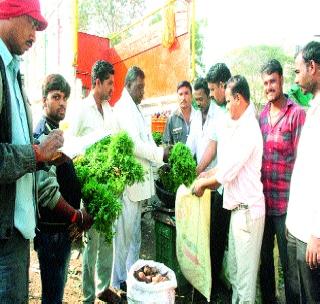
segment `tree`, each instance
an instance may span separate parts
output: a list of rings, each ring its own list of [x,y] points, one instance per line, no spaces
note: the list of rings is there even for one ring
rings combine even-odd
[[[203,49],[203,45],[204,39],[203,34],[201,30],[202,29],[207,26],[207,21],[203,19],[200,20],[195,22],[195,63],[196,69],[195,73],[196,78],[205,74],[205,65],[202,61]]]
[[[283,68],[284,84],[284,91],[288,90],[293,82],[294,78],[293,64],[294,62],[293,56],[289,55],[280,47],[263,45],[251,46],[235,50],[226,55],[226,60],[231,68],[232,75],[240,74],[246,77],[249,83],[251,95],[251,101],[253,101],[259,111],[265,103],[265,98],[263,90],[263,85],[260,72],[262,65],[271,59],[277,59],[281,64]]]
[[[107,0],[103,1],[99,0],[79,0],[79,31],[89,32],[101,36],[105,36],[119,31],[132,23],[133,21],[141,16],[145,9],[145,0],[116,0],[118,1]]]

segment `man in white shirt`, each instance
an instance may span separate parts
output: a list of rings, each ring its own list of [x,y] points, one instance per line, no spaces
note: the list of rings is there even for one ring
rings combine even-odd
[[[320,205],[319,201],[320,195],[318,177],[320,169],[320,163],[319,159],[320,151],[319,131],[320,127],[320,42],[311,41],[297,55],[295,61],[295,70],[296,76],[295,81],[301,88],[304,93],[311,92],[314,96],[303,127],[300,138],[297,151],[297,156],[291,179],[290,192],[287,214],[286,224],[288,231],[288,241],[287,245],[288,255],[288,282],[290,290],[295,296],[295,303],[320,303]]]
[[[211,101],[209,96],[210,92],[206,79],[202,78],[198,78],[194,84],[194,91],[193,96],[200,109],[201,115],[197,116],[192,123],[186,145],[191,149],[193,155],[196,155],[197,163],[201,161],[204,152],[212,136],[217,130],[221,114],[221,109],[215,102]],[[230,216],[230,212],[222,207],[222,195],[217,191],[211,191],[211,210],[210,217],[211,221],[210,228],[210,246],[212,283],[213,282],[212,290],[214,294],[221,286],[219,279],[219,275],[221,271],[224,253],[227,241],[227,235],[229,227]],[[217,158],[214,158],[205,170],[206,171],[216,166]]]
[[[168,153],[168,148],[157,147],[153,139],[150,128],[141,111],[140,104],[144,96],[145,78],[145,74],[139,67],[133,66],[128,71],[125,80],[125,86],[120,99],[114,106],[114,112],[116,116],[119,129],[128,132],[134,143],[134,154],[145,170],[144,181],[131,186],[127,186],[122,196],[122,212],[115,225],[114,250],[112,277],[112,286],[118,288],[125,288],[125,281],[127,278],[127,273],[132,265],[138,260],[140,251],[141,239],[141,209],[143,201],[147,200],[155,193],[154,188],[154,180],[152,167],[152,163],[162,164],[163,160],[167,161]]]
[[[228,250],[228,265],[233,293],[232,298],[232,303],[255,303],[256,284],[262,238],[264,226],[265,204],[261,180],[261,170],[263,145],[261,132],[253,109],[250,105],[250,93],[248,83],[244,77],[239,75],[230,78],[226,87],[226,100],[230,118],[222,128],[223,135],[219,143],[221,151],[218,166],[203,174],[195,183],[194,192],[197,196],[202,196],[206,188],[214,189],[224,184],[223,208],[231,210]]]
[[[108,135],[115,130],[114,120],[111,107],[108,101],[113,93],[114,87],[114,67],[108,62],[100,60],[93,65],[91,74],[92,86],[92,90],[87,98],[84,99],[79,106],[78,112],[76,113],[70,123],[70,131],[72,135],[78,137],[91,136],[96,133]],[[82,275],[83,293],[84,296],[83,303],[93,303],[96,297],[103,300],[107,297],[108,289],[110,282],[112,267],[112,261],[113,251],[112,244],[110,245],[105,242],[105,236],[92,227],[87,233],[87,242],[85,245],[83,255],[83,271]]]

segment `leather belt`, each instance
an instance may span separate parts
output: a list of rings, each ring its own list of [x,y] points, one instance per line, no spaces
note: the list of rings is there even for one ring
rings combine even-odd
[[[247,204],[239,203],[241,204],[239,204],[233,209],[232,210],[232,211],[245,210],[249,208]]]

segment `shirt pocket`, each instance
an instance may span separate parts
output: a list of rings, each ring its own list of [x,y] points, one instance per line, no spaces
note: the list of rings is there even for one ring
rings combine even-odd
[[[182,140],[182,127],[177,127],[179,128],[174,128],[172,131],[173,142],[175,143],[183,141]]]

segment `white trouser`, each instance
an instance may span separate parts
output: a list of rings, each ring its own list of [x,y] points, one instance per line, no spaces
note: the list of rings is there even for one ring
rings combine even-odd
[[[82,278],[82,283],[84,299],[83,302],[86,303],[93,303],[98,293],[102,292],[106,288],[108,288],[110,284],[112,265],[113,249],[113,245],[105,243],[105,235],[92,228],[86,232],[87,240],[83,253]]]
[[[141,210],[143,201],[136,202],[132,202],[124,192],[121,200],[123,205],[121,214],[115,224],[114,251],[112,273],[112,286],[116,288],[120,288],[120,283],[127,280],[127,273],[132,265],[139,259],[141,240]]]
[[[230,282],[232,286],[232,304],[255,304],[256,285],[260,256],[265,217],[263,216],[256,219],[251,218],[249,209],[244,210],[232,211],[231,215],[229,233],[228,252],[228,256],[227,258],[230,277]]]

